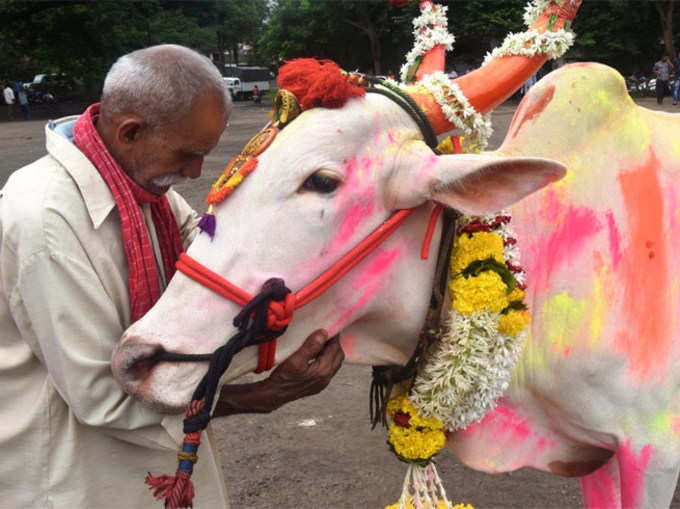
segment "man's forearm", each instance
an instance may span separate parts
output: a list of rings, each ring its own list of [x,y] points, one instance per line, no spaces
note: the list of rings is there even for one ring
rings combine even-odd
[[[265,379],[261,381],[248,384],[228,385],[223,386],[213,414],[214,417],[220,417],[244,413],[268,413],[280,407],[283,403],[277,402],[273,392],[268,389]]]

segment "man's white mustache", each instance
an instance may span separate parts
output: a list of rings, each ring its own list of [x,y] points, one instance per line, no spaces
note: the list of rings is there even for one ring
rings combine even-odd
[[[189,178],[178,174],[172,174],[168,175],[164,175],[152,178],[151,181],[155,186],[161,187],[165,187],[174,185],[179,184],[184,182]]]

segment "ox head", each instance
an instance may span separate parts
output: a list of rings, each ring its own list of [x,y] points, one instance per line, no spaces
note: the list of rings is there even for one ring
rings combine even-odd
[[[343,331],[342,344],[348,361],[373,365],[403,363],[410,357],[426,315],[434,276],[436,259],[421,260],[420,251],[430,212],[436,203],[473,215],[496,212],[564,175],[565,168],[557,162],[536,158],[504,158],[493,154],[471,155],[436,155],[424,142],[415,121],[391,99],[377,94],[349,93],[342,102],[328,101],[327,107],[309,107],[283,129],[259,157],[257,167],[229,198],[215,208],[217,226],[214,238],[201,233],[187,251],[190,256],[253,295],[270,277],[282,278],[294,293],[325,271],[398,209],[416,209],[398,231],[324,294],[295,313],[293,321],[278,342],[276,363],[288,357],[312,330],[325,327],[331,335]],[[205,363],[146,362],[158,350],[181,353],[211,353],[236,332],[231,322],[240,308],[178,272],[155,307],[127,330],[112,357],[113,373],[128,392],[160,410],[177,410],[185,406],[207,367]],[[236,355],[222,382],[254,370],[257,364],[257,349],[250,346]],[[505,98],[484,96],[486,111]],[[423,92],[414,86],[412,97],[422,103]],[[312,103],[324,105],[325,94]],[[449,125],[436,128],[440,132],[451,129]],[[315,86],[308,83],[301,88],[308,90]],[[439,237],[439,225],[435,232],[435,243]]]

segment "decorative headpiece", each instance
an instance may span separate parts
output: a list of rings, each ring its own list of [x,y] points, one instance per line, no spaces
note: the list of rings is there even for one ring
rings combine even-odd
[[[341,108],[351,97],[364,97],[365,91],[360,81],[354,76],[344,71],[335,63],[329,60],[319,60],[311,58],[302,58],[289,61],[281,67],[277,80],[280,89],[275,97],[273,107],[270,113],[271,122],[248,142],[242,151],[232,159],[216,182],[213,184],[206,200],[209,207],[197,226],[213,238],[216,230],[216,220],[213,207],[229,196],[245,177],[257,167],[259,155],[271,145],[279,131],[293,120],[303,111],[317,107],[330,108]]]

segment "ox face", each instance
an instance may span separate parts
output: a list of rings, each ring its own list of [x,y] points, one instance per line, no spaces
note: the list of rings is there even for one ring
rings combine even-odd
[[[398,209],[417,208],[398,231],[323,295],[297,312],[292,324],[278,342],[276,361],[280,362],[297,349],[310,331],[325,327],[331,335],[343,331],[342,344],[348,361],[367,364],[404,363],[410,356],[426,314],[436,259],[420,260],[420,247],[434,200],[470,214],[497,211],[564,175],[564,166],[551,160],[467,155],[437,157],[423,142],[411,117],[385,97],[371,95],[334,110],[320,108],[306,111],[280,132],[270,147],[259,156],[258,167],[225,202],[216,207],[217,230],[214,239],[199,234],[187,254],[253,295],[271,277],[281,277],[294,293],[320,275]],[[176,410],[185,405],[207,368],[205,364],[163,363],[151,366],[147,358],[158,349],[183,353],[211,353],[236,332],[231,321],[240,308],[178,272],[154,309],[128,329],[112,357],[114,374],[128,392],[161,410]],[[236,355],[223,380],[232,379],[256,368],[257,352],[252,346]]]

